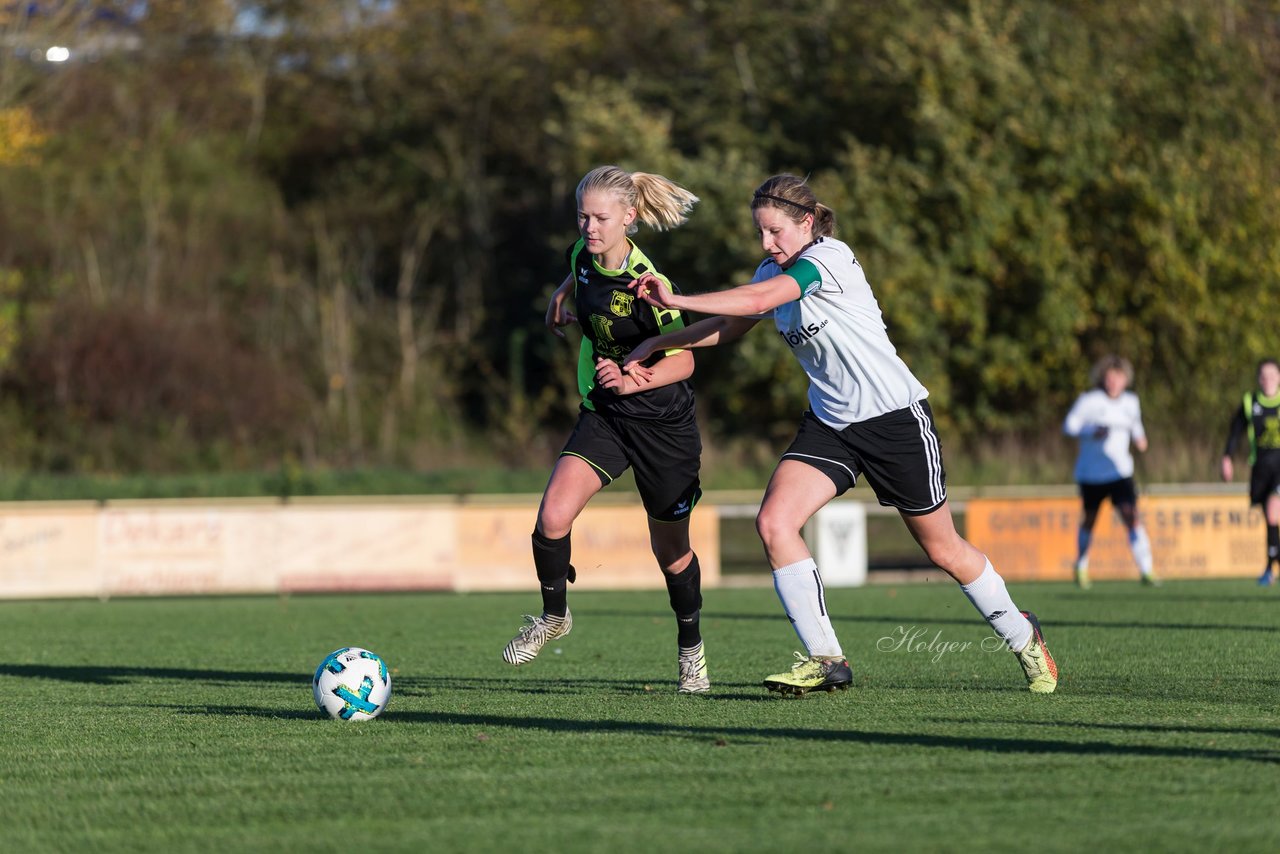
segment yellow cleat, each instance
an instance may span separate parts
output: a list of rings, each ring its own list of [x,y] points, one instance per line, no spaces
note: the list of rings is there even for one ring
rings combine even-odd
[[[763,685],[771,691],[799,696],[813,690],[821,690],[829,692],[837,689],[846,690],[852,682],[852,671],[846,659],[826,659],[807,657],[796,651],[797,661],[788,672],[771,675],[764,680]]]
[[[1087,565],[1080,563],[1076,563],[1074,572],[1075,582],[1078,587],[1083,590],[1087,590],[1091,588],[1091,582],[1089,578]]]
[[[1037,617],[1031,612],[1023,610],[1022,614],[1030,621],[1034,633],[1027,645],[1020,651],[1015,654],[1025,673],[1030,691],[1036,693],[1052,693],[1056,688],[1058,677],[1058,670],[1055,662],[1044,642],[1042,633]]]

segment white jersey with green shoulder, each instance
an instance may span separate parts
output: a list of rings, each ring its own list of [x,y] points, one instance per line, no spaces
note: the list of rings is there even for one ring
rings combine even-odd
[[[801,298],[770,311],[777,328],[810,378],[808,401],[814,416],[835,429],[909,407],[929,394],[898,355],[887,334],[880,307],[849,245],[828,236],[803,249],[796,261],[785,270],[771,258],[761,263],[752,281],[757,283],[785,273],[800,286]]]

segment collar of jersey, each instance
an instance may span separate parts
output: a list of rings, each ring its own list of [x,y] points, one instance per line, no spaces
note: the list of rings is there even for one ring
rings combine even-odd
[[[596,270],[606,275],[613,276],[620,275],[625,272],[633,272],[636,264],[643,261],[652,272],[652,265],[637,246],[630,238],[626,238],[630,248],[626,261],[626,267],[615,270],[611,270],[598,263],[596,256],[592,255],[591,260]]]
[[[1260,390],[1254,393],[1253,400],[1268,408],[1280,406],[1280,393],[1274,396],[1269,398],[1262,394]]]

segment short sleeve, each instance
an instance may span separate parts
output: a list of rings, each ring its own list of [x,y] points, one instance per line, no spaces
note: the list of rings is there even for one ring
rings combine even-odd
[[[802,298],[811,294],[821,286],[821,275],[816,265],[806,259],[802,258],[781,272],[795,280],[800,289]]]

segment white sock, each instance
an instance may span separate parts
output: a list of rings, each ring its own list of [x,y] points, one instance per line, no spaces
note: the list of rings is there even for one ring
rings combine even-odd
[[[841,657],[843,653],[826,610],[823,586],[814,560],[807,559],[776,569],[773,574],[776,592],[801,642],[811,657]]]
[[[1153,560],[1150,542],[1144,527],[1138,524],[1129,533],[1129,542],[1131,551],[1142,575],[1147,576],[1151,575],[1153,566]]]
[[[1022,614],[1009,595],[1002,577],[995,570],[988,559],[982,574],[970,584],[961,585],[961,589],[990,625],[997,635],[1002,638],[1010,649],[1016,651],[1022,650],[1031,639],[1033,631],[1031,624]]]
[[[1078,555],[1076,565],[1083,569],[1088,567],[1088,552],[1092,538],[1092,532],[1082,526],[1078,529],[1077,540]]]

